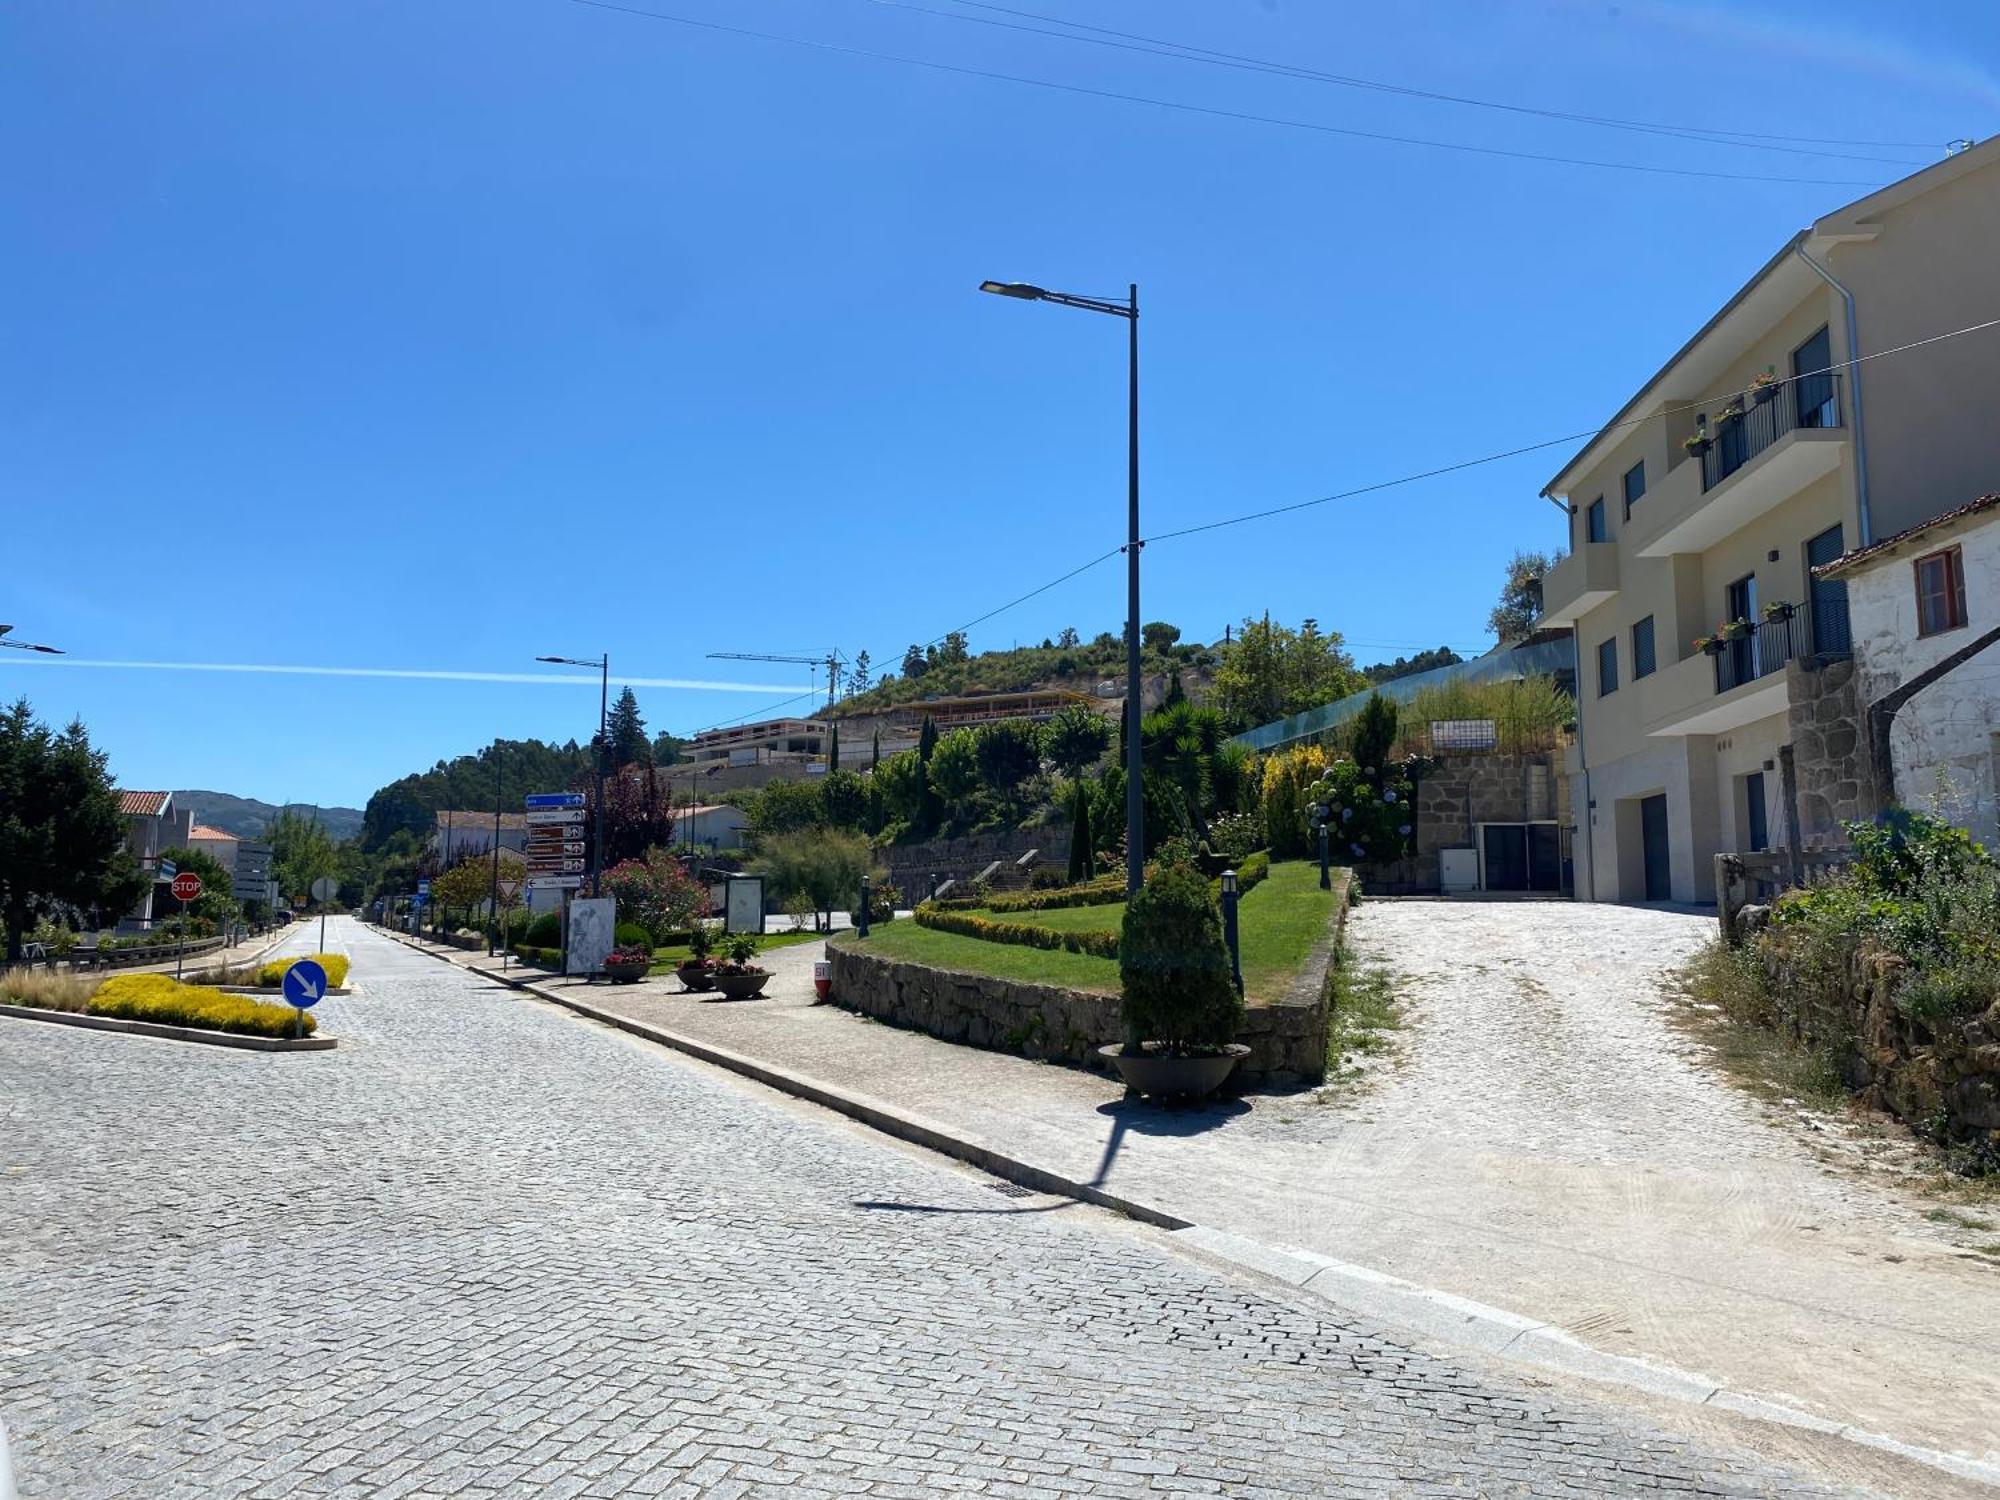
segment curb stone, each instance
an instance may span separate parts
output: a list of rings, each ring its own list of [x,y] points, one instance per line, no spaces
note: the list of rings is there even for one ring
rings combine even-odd
[[[332,1050],[338,1043],[333,1037],[277,1038],[94,1015],[0,1004],[0,1016],[59,1024],[88,1029],[256,1051],[279,1052]]]
[[[502,972],[469,965],[454,965],[594,1020],[698,1058],[1022,1186],[1106,1208],[1170,1232],[1176,1248],[1287,1284],[1343,1309],[1447,1343],[1597,1382],[1838,1438],[1972,1481],[2000,1487],[2000,1464],[1913,1444],[1725,1387],[1697,1374],[1593,1348],[1554,1325],[1314,1252],[1290,1249],[1202,1226],[1146,1203],[1114,1194],[1001,1153],[898,1111],[739,1053],[612,1013]],[[450,963],[451,958],[391,933],[403,945]]]

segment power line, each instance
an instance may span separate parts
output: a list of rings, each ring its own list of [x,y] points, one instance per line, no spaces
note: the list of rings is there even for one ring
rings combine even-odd
[[[1606,434],[1726,400],[1743,392],[1733,390],[1597,428],[1558,436],[1500,451],[1302,501],[1155,534],[1141,540],[1141,547],[1270,518],[1408,485],[1574,442],[1593,441]],[[1781,387],[1876,360],[1920,349],[1970,334],[2000,328],[2000,319],[1992,319],[1777,380]],[[922,644],[933,645],[1006,612],[1122,554],[1126,549],[1120,544]],[[774,710],[819,695],[815,688],[708,727],[722,728],[760,718]],[[1347,640],[1349,645],[1428,647],[1430,643]]]
[[[1834,179],[1739,173],[1566,156],[1365,130],[1109,90],[757,30],[619,4],[611,0],[571,0],[575,4],[659,22],[871,60],[896,63],[956,75],[1010,83],[1079,96],[1139,104],[1210,117],[1356,139],[1522,161],[1687,178],[1773,184],[1876,188],[1883,184],[1876,180]]]
[[[938,9],[909,0],[866,0],[878,6],[1084,44],[1429,101],[1454,104],[1585,125],[1749,149],[1910,166],[1926,165],[1905,159],[1814,149],[1826,145],[1876,146],[1894,149],[1941,149],[1941,143],[1848,141],[1715,130],[1699,127],[1637,121],[1480,99],[1341,74],[1092,25],[977,0],[956,0],[959,4],[1050,25],[1030,25]]]
[[[1501,451],[1311,499],[1165,532],[1143,539],[1142,545],[1208,532],[1379,492],[1575,442],[1594,441],[1605,434],[1710,405],[1743,393],[1730,391],[1683,403],[1671,408],[1584,431],[1561,435]],[[1831,364],[1823,369],[1784,377],[1775,383],[1782,386],[1970,334],[2000,327],[2000,318]]]

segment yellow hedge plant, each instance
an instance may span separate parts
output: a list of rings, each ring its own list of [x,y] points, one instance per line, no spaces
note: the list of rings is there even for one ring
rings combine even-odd
[[[88,1014],[270,1037],[287,1037],[293,1033],[295,1014],[292,1007],[186,984],[162,974],[131,974],[107,979],[88,1003]],[[317,1029],[313,1015],[305,1014],[303,1032],[310,1034]]]
[[[325,969],[330,987],[337,988],[344,986],[349,970],[350,959],[345,954],[315,953],[307,956]],[[254,983],[259,988],[276,988],[281,985],[284,973],[303,956],[293,955],[267,962],[259,967]]]

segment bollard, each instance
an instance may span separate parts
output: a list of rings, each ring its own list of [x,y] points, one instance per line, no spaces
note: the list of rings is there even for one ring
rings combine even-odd
[[[1318,843],[1319,887],[1323,890],[1331,890],[1329,861],[1329,830],[1323,821],[1318,826]]]
[[[857,923],[859,936],[864,939],[869,936],[869,924],[871,896],[871,881],[865,874],[860,881],[860,904]]]
[[[1239,893],[1237,872],[1233,869],[1225,869],[1221,874],[1222,892],[1222,907],[1225,937],[1230,955],[1233,982],[1239,994],[1243,993],[1243,982],[1240,965],[1240,955],[1238,913]]]

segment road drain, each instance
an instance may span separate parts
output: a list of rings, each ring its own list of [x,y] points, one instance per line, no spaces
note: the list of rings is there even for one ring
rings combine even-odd
[[[1003,1181],[996,1181],[985,1184],[988,1190],[1009,1198],[1023,1198],[1036,1195],[1034,1190],[1014,1183]]]

